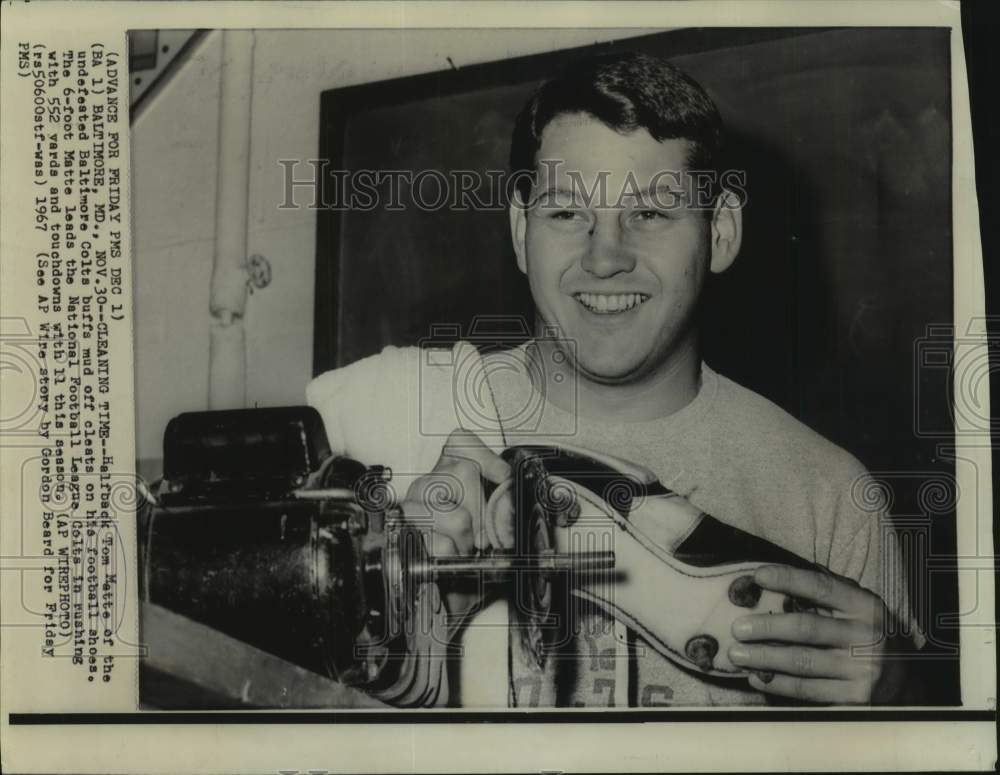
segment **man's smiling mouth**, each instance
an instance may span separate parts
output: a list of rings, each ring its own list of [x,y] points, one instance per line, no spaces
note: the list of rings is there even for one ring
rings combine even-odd
[[[597,314],[620,314],[634,309],[650,298],[647,294],[635,293],[603,294],[587,293],[576,293],[572,296],[590,312]]]

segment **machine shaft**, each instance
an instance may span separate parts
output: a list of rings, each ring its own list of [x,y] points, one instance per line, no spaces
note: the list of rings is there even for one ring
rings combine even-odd
[[[568,554],[557,554],[553,552],[545,552],[535,556],[496,555],[477,557],[462,556],[428,559],[410,565],[409,570],[412,579],[419,582],[462,577],[481,578],[485,581],[506,581],[519,572],[539,573],[545,575],[561,572],[590,576],[605,574],[614,570],[616,557],[612,551],[599,551]]]

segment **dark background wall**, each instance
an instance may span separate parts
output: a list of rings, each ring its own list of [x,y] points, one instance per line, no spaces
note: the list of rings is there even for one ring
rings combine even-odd
[[[504,170],[514,115],[537,83],[580,54],[622,47],[669,56],[701,82],[717,102],[730,134],[731,164],[747,172],[744,248],[732,270],[713,281],[704,309],[706,358],[718,370],[768,397],[860,458],[886,484],[915,574],[912,586],[921,590],[918,613],[932,638],[925,672],[934,702],[957,702],[956,632],[938,621],[939,614],[958,611],[954,574],[936,574],[933,585],[925,585],[924,568],[954,558],[954,464],[938,447],[951,428],[947,367],[917,369],[919,351],[950,349],[950,333],[928,337],[929,327],[952,323],[951,153],[949,31],[937,29],[736,30],[715,28],[664,33],[610,44],[323,93],[321,158],[330,158],[333,169]],[[454,326],[437,342],[468,335],[477,315],[532,318],[527,285],[513,263],[505,212],[426,212],[410,206],[400,211],[319,212],[314,371],[319,372],[377,352],[385,345],[420,344],[440,323]]]

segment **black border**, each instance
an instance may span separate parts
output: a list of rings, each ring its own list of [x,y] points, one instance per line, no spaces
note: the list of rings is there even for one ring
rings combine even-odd
[[[10,713],[7,722],[12,726],[214,724],[244,725],[263,724],[319,724],[352,725],[375,723],[422,724],[451,723],[670,723],[735,722],[739,723],[814,722],[997,722],[997,710],[960,710],[939,709],[917,710],[882,710],[869,708],[862,710],[684,710],[635,710],[609,711],[593,710],[457,712],[427,710],[382,712],[333,711],[313,712],[287,711],[186,712],[66,713]]]
[[[997,722],[997,710],[933,709],[865,709],[852,710],[690,710],[554,711],[438,712],[434,711],[312,712],[295,711],[68,713],[9,713],[10,726],[215,724],[238,725],[269,724],[472,723],[692,723],[708,721],[736,723],[813,722]],[[421,95],[455,93],[481,84],[513,82],[528,71],[534,79],[543,67],[555,67],[582,52],[596,50],[612,51],[625,46],[620,41],[611,42],[462,68],[325,91],[321,96],[320,158],[342,159],[344,123],[356,110],[398,101],[403,94],[418,100]],[[984,255],[989,255],[988,246],[997,242],[999,229],[987,205],[996,194],[989,181],[998,179],[998,122],[990,120],[997,108],[990,90],[992,77],[1000,74],[993,45],[995,21],[977,28],[973,16],[982,24],[981,4],[961,3],[969,79]],[[321,296],[336,299],[339,255],[335,252],[340,227],[338,214],[322,210],[318,212],[314,360],[315,374],[334,366],[336,305],[319,303]],[[700,27],[629,38],[628,44],[668,35],[678,54],[701,50],[712,36]],[[824,31],[831,28],[747,28],[748,39],[765,40]],[[986,288],[991,287],[996,276],[986,261]],[[992,386],[993,398],[1000,406],[998,380]],[[994,455],[994,482],[1000,462]],[[994,529],[994,551],[999,543]]]

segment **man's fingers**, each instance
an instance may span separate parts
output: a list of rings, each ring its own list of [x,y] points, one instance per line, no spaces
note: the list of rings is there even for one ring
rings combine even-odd
[[[484,526],[488,543],[497,548],[509,549],[514,547],[514,504],[511,488],[504,488],[495,495],[496,500],[484,515]]]
[[[475,546],[474,528],[472,518],[467,510],[460,508],[454,511],[436,515],[434,524],[433,531],[447,536],[454,542],[459,554],[465,555],[472,554]]]
[[[433,556],[467,555],[473,553],[474,543],[471,515],[464,509],[459,508],[451,512],[435,514],[433,524],[428,524],[425,519],[422,525],[417,519],[409,520],[420,526],[422,534],[430,536],[429,552]],[[412,500],[403,504],[404,516],[410,519],[407,513],[413,504]]]
[[[501,458],[489,449],[474,433],[459,429],[451,434],[442,451],[436,472],[446,472],[456,477],[463,491],[458,501],[471,515],[472,548],[484,548],[492,544],[490,526],[484,524],[484,497],[482,483],[483,479],[499,484],[510,478],[511,472],[510,466]]]
[[[775,695],[819,703],[840,705],[847,704],[866,704],[870,702],[870,694],[861,682],[824,678],[807,678],[796,676],[780,675],[766,672],[761,674],[752,674],[748,681],[754,689]]]
[[[501,494],[488,525],[486,521],[483,479],[499,485],[511,479],[510,465],[487,447],[474,433],[459,429],[450,434],[433,472],[418,478],[412,483],[402,506],[405,517],[412,522],[425,521],[435,532],[447,536],[454,546],[441,545],[442,551],[469,554],[489,546],[508,547],[513,545],[513,501],[509,493]]]
[[[428,548],[429,554],[433,557],[442,557],[459,555],[459,552],[454,541],[447,535],[437,532],[433,532],[429,534],[431,540]]]
[[[434,473],[417,478],[411,485],[405,499],[423,507],[424,516],[456,510],[469,500],[470,490],[469,483],[463,480],[461,472],[445,470],[440,466]],[[472,488],[475,490],[474,495],[478,495],[478,488]]]
[[[754,575],[755,583],[764,588],[806,599],[822,607],[847,613],[851,613],[867,603],[871,593],[841,577],[828,572],[801,569],[782,565],[771,565],[758,568]]]
[[[511,476],[511,469],[508,463],[487,447],[477,435],[467,430],[457,429],[451,433],[442,451],[442,457],[471,462],[477,467],[480,475],[495,484],[499,484]]]
[[[446,511],[428,509],[426,500],[409,497],[400,504],[405,519],[420,529],[424,534],[431,533],[432,539],[428,548],[432,555],[437,555],[439,549],[443,552],[443,556],[458,554],[471,554],[475,543],[472,517],[466,509],[453,505]],[[446,536],[449,544],[439,544],[437,536]]]
[[[852,660],[845,652],[840,650],[795,646],[752,644],[737,644],[729,648],[728,656],[735,665],[754,671],[772,672],[788,675],[823,678],[837,678],[841,679],[862,677],[863,670],[859,660]]]
[[[739,641],[772,641],[846,648],[852,646],[869,645],[871,641],[871,632],[861,624],[849,619],[834,618],[813,613],[793,613],[789,614],[764,614],[748,615],[735,620],[732,626],[732,633]]]

